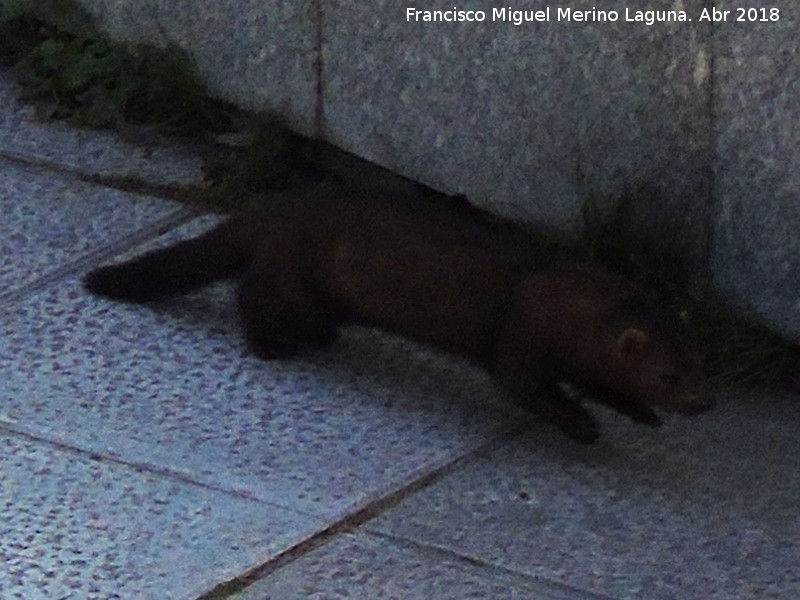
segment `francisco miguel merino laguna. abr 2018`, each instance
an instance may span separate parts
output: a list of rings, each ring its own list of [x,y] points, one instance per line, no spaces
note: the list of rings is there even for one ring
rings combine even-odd
[[[689,20],[686,10],[633,10],[625,8],[622,14],[616,10],[600,10],[596,9],[580,10],[567,7],[559,7],[555,9],[548,7],[538,10],[518,10],[511,7],[494,8],[488,13],[482,10],[462,10],[455,6],[450,10],[419,10],[413,7],[406,8],[406,21],[423,22],[484,22],[488,20],[495,22],[506,22],[518,25],[528,22],[576,22],[580,23],[599,22],[615,22],[619,21],[643,23],[647,25],[652,25],[658,22],[685,22]]]

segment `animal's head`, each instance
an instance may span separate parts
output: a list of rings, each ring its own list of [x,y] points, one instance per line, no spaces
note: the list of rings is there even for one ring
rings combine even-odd
[[[633,395],[648,404],[659,407],[667,411],[688,414],[697,414],[711,408],[715,404],[709,394],[706,378],[706,354],[697,336],[677,314],[663,307],[648,307],[643,310],[631,311],[626,318],[623,313],[614,332],[611,349],[614,377],[621,391]]]
[[[520,289],[526,311],[526,326],[549,348],[555,370],[563,369],[564,378],[572,381],[610,404],[639,403],[673,412],[695,414],[711,408],[713,404],[706,387],[704,351],[699,339],[688,325],[670,306],[655,295],[626,279],[597,267],[567,264],[544,270],[531,277]]]

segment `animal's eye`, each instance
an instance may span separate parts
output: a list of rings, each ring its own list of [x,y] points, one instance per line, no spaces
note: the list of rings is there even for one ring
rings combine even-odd
[[[662,381],[668,385],[673,386],[678,384],[680,380],[680,376],[675,374],[665,373],[661,375]]]

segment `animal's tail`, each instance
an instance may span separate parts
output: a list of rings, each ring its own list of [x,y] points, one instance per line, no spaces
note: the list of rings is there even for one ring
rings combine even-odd
[[[91,293],[119,300],[138,303],[186,293],[220,280],[236,277],[250,262],[254,243],[252,228],[247,226],[246,219],[240,217],[225,222],[200,236],[163,249],[156,250],[121,264],[102,267],[87,273],[83,284]]]

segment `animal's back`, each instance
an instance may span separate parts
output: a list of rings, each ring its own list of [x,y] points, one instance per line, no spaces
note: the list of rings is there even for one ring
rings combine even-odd
[[[358,197],[331,204],[335,223],[322,259],[326,261],[324,287],[356,320],[484,362],[485,354],[491,351],[499,327],[507,312],[514,287],[526,271],[542,268],[546,263],[533,246],[488,227],[473,216],[401,198],[379,199]]]

